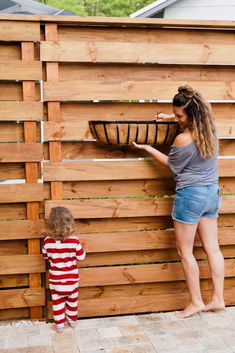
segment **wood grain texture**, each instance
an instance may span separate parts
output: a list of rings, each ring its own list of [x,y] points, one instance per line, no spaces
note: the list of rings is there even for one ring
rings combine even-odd
[[[233,24],[232,21],[217,20],[219,21],[208,20],[166,19],[137,18],[119,17],[87,17],[67,16],[58,16],[55,18],[49,15],[30,15],[8,14],[1,14],[1,19],[4,21],[11,21],[24,22],[22,21],[35,22],[41,20],[41,21],[50,23],[73,24],[75,23],[85,25],[109,25],[110,27],[115,26],[119,26],[124,25],[127,27],[137,27],[141,26],[146,27],[146,26],[155,28],[162,27],[174,27],[213,28],[211,29],[220,28],[233,28]]]
[[[0,100],[0,120],[13,121],[22,120],[20,121],[32,120],[39,121],[43,120],[43,106],[41,102],[29,102],[25,101],[19,102],[1,102]]]
[[[43,238],[44,234],[43,235],[44,220],[40,220],[34,219],[36,220],[19,220],[5,221],[1,221],[0,234],[0,239],[1,241],[5,240],[22,239],[39,238]]]
[[[2,275],[15,274],[36,273],[41,273],[45,272],[45,261],[41,255],[37,255],[21,255],[13,256],[7,255],[9,256],[0,256],[0,274]]]
[[[0,145],[0,162],[5,162],[3,163],[10,162],[40,162],[42,158],[42,145],[39,143],[33,143],[11,144],[7,144],[3,143],[1,144]]]
[[[29,184],[25,183],[27,184],[22,184],[16,185],[12,184],[0,185],[0,203],[10,203],[23,202],[40,201],[44,201],[43,186],[42,184]]]
[[[170,249],[175,248],[175,241],[174,230],[151,230],[153,231],[133,232],[117,232],[107,233],[85,234],[79,234],[79,238],[81,242],[87,253],[101,253],[105,252],[126,251],[146,250],[163,249]],[[219,229],[219,245],[233,245],[235,242],[235,228],[228,228],[224,227]],[[201,247],[202,245],[198,238],[195,242],[195,247]]]
[[[79,122],[80,120],[84,121],[95,120],[152,120],[157,112],[162,112],[166,114],[172,114],[172,103],[144,102],[73,102],[61,102],[61,121],[65,122],[70,121]],[[233,103],[211,103],[211,106],[215,120],[223,121],[229,119],[230,124],[234,124],[235,104]],[[167,69],[163,76],[167,78]],[[83,70],[78,73],[82,74]],[[92,71],[92,67],[88,68]],[[227,74],[230,74],[229,69]],[[129,72],[127,68],[126,73]],[[189,69],[190,73],[192,68]],[[97,74],[101,74],[99,71]]]
[[[40,40],[40,26],[39,21],[34,23],[28,21],[26,16],[24,21],[21,22],[16,20],[20,19],[16,17],[15,16],[16,22],[13,17],[8,17],[9,20],[3,20],[2,14],[0,20],[0,40],[5,41],[35,41],[35,42]]]
[[[153,179],[174,177],[169,169],[156,161],[150,160],[143,160],[137,161],[133,160],[103,161],[98,161],[70,162],[44,163],[44,173],[45,181],[82,181],[92,180],[90,181],[99,180],[124,180],[131,179],[135,180],[140,179]],[[235,160],[231,158],[232,159],[219,159],[218,163],[219,167],[219,177],[230,177],[235,176]]]
[[[184,280],[185,278],[181,263],[172,263],[152,264],[128,266],[121,266],[89,268],[80,268],[80,287],[87,287],[99,285],[99,286],[116,284],[117,285],[122,284],[149,283],[159,282],[178,281]],[[225,277],[235,277],[235,271],[234,267],[235,259],[225,260]],[[199,262],[200,278],[210,278],[210,272],[208,264],[205,262]]]
[[[160,293],[153,295],[138,295],[130,297],[126,296],[117,298],[91,299],[80,300],[80,306],[79,313],[80,317],[86,317],[103,316],[127,314],[138,313],[154,312],[163,311],[171,311],[183,309],[185,307],[185,303],[190,299],[186,290],[182,290],[177,293],[173,293],[169,291],[165,293],[158,292]],[[234,288],[230,287],[232,288],[225,290],[224,294],[225,298],[226,305],[232,305],[234,296],[235,295]],[[205,301],[209,302],[211,295],[211,290],[204,290],[202,294]],[[49,317],[52,317],[49,312]]]
[[[0,60],[0,79],[3,80],[41,80],[42,78],[42,66],[41,62],[31,61],[19,61],[21,60],[13,61],[6,61]],[[7,72],[6,70],[6,65],[8,68]]]
[[[51,208],[59,206],[66,207],[71,211],[75,218],[113,218],[134,217],[157,216],[167,216],[171,214],[173,202],[173,198],[116,198],[112,199],[89,199],[77,200],[45,201],[45,217],[48,218]],[[222,201],[222,205],[220,209],[221,214],[235,214],[235,196],[223,196]]]
[[[180,84],[189,84],[200,91],[207,100],[213,100],[212,107],[220,141],[219,173],[224,195],[219,220],[219,241],[226,265],[225,292],[226,304],[234,304],[234,287],[235,281],[234,262],[235,240],[234,224],[235,204],[235,161],[234,157],[235,139],[235,103],[234,32],[234,23],[223,21],[200,21],[156,19],[97,18],[0,15],[0,79],[0,118],[1,122],[0,155],[0,179],[26,179],[26,184],[0,185],[0,217],[1,221],[0,238],[0,318],[19,317],[36,318],[42,316],[42,306],[51,300],[45,298],[45,289],[41,276],[45,271],[45,263],[40,254],[40,241],[44,236],[44,218],[48,217],[51,207],[58,206],[68,207],[74,215],[78,234],[88,257],[79,264],[81,278],[80,301],[80,317],[86,317],[181,309],[188,298],[186,283],[176,248],[171,213],[174,190],[173,174],[154,160],[136,160],[148,156],[141,151],[113,146],[104,147],[94,142],[82,142],[93,138],[88,127],[88,120],[152,120],[157,112],[172,113],[172,98]],[[194,254],[200,265],[203,297],[209,301],[212,288],[210,275],[205,253],[197,237],[194,248]],[[44,77],[44,103],[40,102],[39,85],[34,81]],[[38,123],[44,119],[44,143],[41,147]],[[37,180],[44,176],[44,188]],[[169,149],[163,147],[162,152],[168,153]],[[38,53],[41,42],[41,59]]]
[[[46,42],[42,41],[40,48],[42,61],[58,61],[106,63],[132,63],[145,64],[149,63],[154,64],[183,64],[212,65],[232,65],[235,59],[235,51],[232,45],[226,44],[204,44],[184,43],[182,48],[182,44],[174,43],[140,43],[111,42],[107,43],[101,42],[94,43],[93,41],[89,42],[79,42],[79,46],[76,42]]]
[[[45,289],[41,288],[25,288],[21,289],[13,289],[1,290],[0,295],[0,309],[22,308],[27,307],[36,307],[44,305],[45,301]]]
[[[45,101],[78,101],[101,100],[171,100],[176,92],[176,87],[187,84],[193,87],[197,90],[208,100],[235,100],[235,82],[217,82],[179,81],[171,82],[173,81],[133,81],[105,82],[92,80],[94,82],[87,81],[83,81],[47,81],[44,85]]]
[[[32,144],[32,149],[35,148],[37,139],[37,127],[36,122],[26,121],[24,124],[24,140],[26,144]],[[39,176],[38,173],[38,164],[32,160],[28,162],[26,158],[25,169],[26,183],[37,185]],[[36,101],[36,87],[34,81],[23,81],[22,84],[23,101],[32,102]],[[22,61],[26,63],[30,62],[35,60],[35,47],[33,42],[21,42],[22,57]],[[39,202],[35,201],[31,201],[26,204],[27,215],[27,219],[39,219]],[[30,289],[36,289],[40,292],[42,286],[42,282],[40,270],[35,273],[29,273],[29,285]],[[40,239],[28,239],[28,255],[36,255],[40,254],[41,250]],[[45,303],[33,306],[30,308],[30,312],[31,318],[41,318],[43,314],[42,307],[39,305],[43,305]],[[40,162],[42,158],[42,155],[40,155]],[[41,148],[42,146],[40,143],[39,145]]]
[[[234,40],[234,33],[231,31],[221,31],[210,29],[202,31],[202,30],[194,28],[187,28],[187,30],[177,30],[170,26],[162,28],[158,27],[152,28],[148,26],[138,28],[121,26],[117,27],[111,26],[104,27],[98,26],[66,26],[61,23],[58,27],[58,41],[65,41],[69,42],[73,41],[80,42],[89,41],[98,42],[120,42],[137,43],[141,42],[146,43],[154,43],[158,44],[162,43],[205,44],[205,43],[212,44],[233,44]],[[157,22],[159,19],[153,19]]]
[[[76,121],[56,122],[46,122],[44,125],[44,135],[45,141],[81,141],[92,140],[95,138],[91,132],[88,123],[85,119],[84,121],[80,121],[74,122]],[[218,131],[218,138],[225,138],[227,137],[235,139],[235,121],[229,118],[225,118],[220,120],[216,120],[216,127]]]

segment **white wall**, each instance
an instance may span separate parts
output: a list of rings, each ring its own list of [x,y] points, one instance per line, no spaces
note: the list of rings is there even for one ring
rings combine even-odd
[[[185,19],[218,20],[235,20],[235,0],[180,0],[175,3],[167,7],[164,12],[164,18],[181,18]]]

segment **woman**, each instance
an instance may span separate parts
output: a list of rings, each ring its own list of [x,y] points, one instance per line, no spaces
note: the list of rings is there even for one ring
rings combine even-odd
[[[190,302],[184,310],[176,312],[177,317],[186,318],[200,311],[219,310],[224,308],[223,290],[224,280],[224,260],[219,248],[218,239],[217,220],[220,203],[217,168],[217,143],[216,130],[210,109],[201,95],[189,86],[181,86],[173,99],[173,111],[182,131],[175,139],[168,156],[148,145],[140,145],[133,143],[135,147],[145,150],[161,163],[169,167],[175,175],[176,187],[172,216],[174,223],[177,250],[180,256],[190,295]],[[205,305],[201,296],[198,265],[193,254],[193,246],[196,233],[197,231],[207,255],[213,283],[213,291],[211,301]]]

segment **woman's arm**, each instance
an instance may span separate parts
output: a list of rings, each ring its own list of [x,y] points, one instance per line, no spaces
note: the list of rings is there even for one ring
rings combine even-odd
[[[143,145],[137,144],[134,142],[133,141],[133,146],[140,149],[143,149],[156,159],[159,162],[164,165],[169,167],[168,164],[168,156],[167,156],[161,152],[149,145]]]

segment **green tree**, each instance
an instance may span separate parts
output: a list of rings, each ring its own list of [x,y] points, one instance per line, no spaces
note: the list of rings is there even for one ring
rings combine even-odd
[[[36,0],[38,1],[57,8],[72,12],[78,15],[83,16],[129,16],[133,12],[153,2],[153,0]]]

